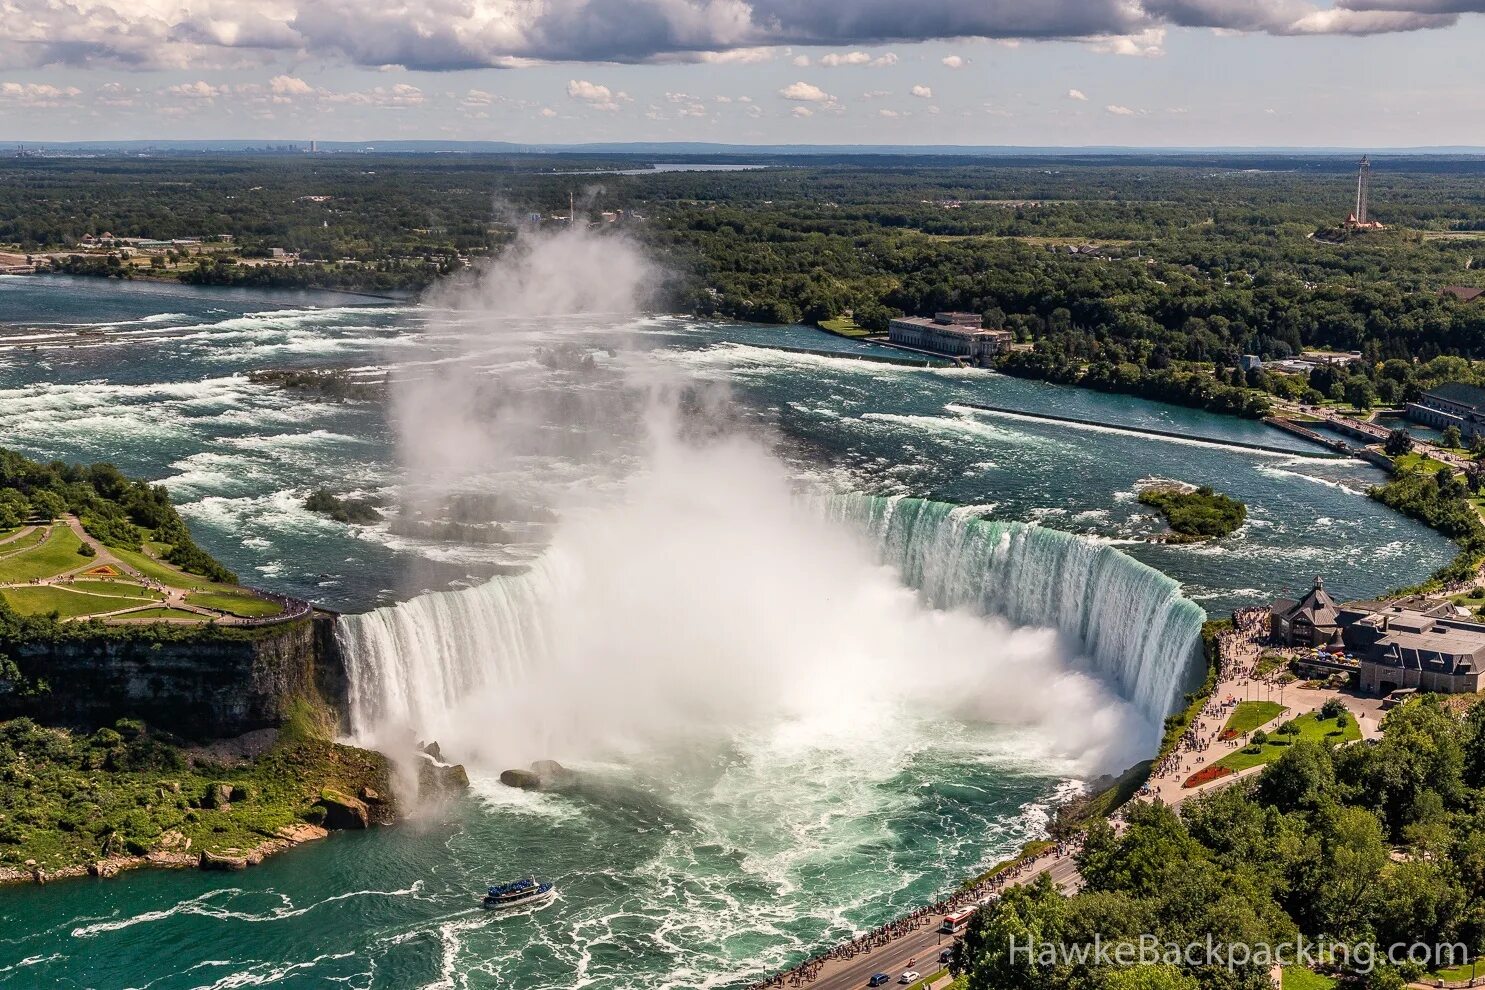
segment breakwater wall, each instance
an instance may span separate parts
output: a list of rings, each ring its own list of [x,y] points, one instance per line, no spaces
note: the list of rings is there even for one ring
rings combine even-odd
[[[1092,426],[1123,433],[1171,438],[1211,444],[1216,446],[1231,447],[1284,455],[1339,459],[1350,456],[1329,449],[1325,452],[1312,452],[1254,442],[1215,438],[1194,434],[1148,427],[1127,426],[1088,419],[1037,412],[1027,412],[1021,410],[978,403],[956,402],[954,406],[985,412],[1029,419]]]
[[[743,346],[824,357],[856,360],[919,368],[952,366],[952,362],[947,359],[934,357],[926,354],[916,357],[900,357],[885,355],[846,352],[824,349],[801,348],[759,343],[750,343]]]

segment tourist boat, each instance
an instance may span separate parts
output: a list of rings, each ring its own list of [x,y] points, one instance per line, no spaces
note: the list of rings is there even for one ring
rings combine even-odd
[[[538,883],[534,878],[526,878],[513,882],[489,887],[481,905],[487,910],[503,910],[545,903],[555,896],[555,886],[552,882]]]

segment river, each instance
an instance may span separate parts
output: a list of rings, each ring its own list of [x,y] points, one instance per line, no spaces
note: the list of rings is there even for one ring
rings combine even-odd
[[[1451,557],[1448,542],[1364,497],[1381,473],[1360,462],[1317,459],[1309,445],[1260,424],[970,370],[906,368],[845,358],[876,349],[801,327],[763,327],[669,317],[513,320],[474,352],[480,374],[526,382],[559,343],[597,354],[598,371],[562,396],[586,410],[586,431],[493,461],[478,480],[509,500],[498,542],[338,524],[302,508],[316,486],[398,500],[408,489],[385,402],[333,400],[256,385],[245,374],[262,368],[353,368],[367,380],[435,375],[447,357],[425,333],[431,321],[458,326],[468,315],[321,293],[279,294],[56,278],[0,277],[0,425],[6,445],[44,459],[106,460],[168,486],[201,544],[251,582],[348,612],[341,638],[358,657],[363,729],[392,713],[427,729],[476,771],[470,799],[406,826],[302,847],[241,875],[137,873],[115,880],[0,891],[0,985],[103,987],[688,987],[733,986],[932,897],[1032,836],[1059,792],[1144,750],[1184,676],[1199,606],[1214,614],[1304,586],[1319,572],[1340,596],[1362,597],[1417,580]],[[610,423],[604,381],[638,367],[717,392],[760,441],[655,470],[641,509],[609,505],[644,444],[588,442]],[[1161,522],[1134,499],[1137,483],[1153,476],[1211,485],[1248,503],[1250,521],[1233,537],[1204,546],[1149,543]],[[492,922],[473,907],[472,892],[527,867],[558,877],[563,896],[546,911]],[[566,794],[530,794],[498,785],[499,768],[567,744],[584,783]],[[1182,440],[972,412],[974,402],[1203,438]],[[558,635],[533,639],[526,624],[551,612]],[[1293,454],[1246,451],[1230,442],[1277,444]],[[599,582],[657,593],[592,592]],[[841,358],[773,349],[839,350]]]

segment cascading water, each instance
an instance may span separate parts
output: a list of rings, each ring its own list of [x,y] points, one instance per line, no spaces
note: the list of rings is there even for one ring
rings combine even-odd
[[[1057,630],[1100,678],[1156,725],[1191,685],[1204,612],[1180,594],[1177,582],[1110,547],[1040,526],[980,519],[972,509],[917,499],[840,495],[809,500],[810,515],[868,535],[881,562],[889,566],[932,607],[1002,617],[1016,626]],[[522,575],[500,577],[473,589],[436,593],[341,620],[337,630],[352,682],[352,729],[364,739],[384,724],[436,730],[446,715],[478,692],[517,692],[551,656],[551,637],[567,610],[584,608],[578,592],[583,580],[562,552],[553,552]],[[531,727],[536,748],[561,743],[556,728],[547,722]]]
[[[913,498],[839,495],[822,500],[828,516],[862,527],[874,537],[883,561],[894,568],[936,608],[964,608],[1002,616],[1018,625],[1054,628],[1078,642],[1098,674],[1151,719],[1164,719],[1197,676],[1196,656],[1205,612],[1180,594],[1178,582],[1107,545],[1032,524],[982,519],[974,508]]]

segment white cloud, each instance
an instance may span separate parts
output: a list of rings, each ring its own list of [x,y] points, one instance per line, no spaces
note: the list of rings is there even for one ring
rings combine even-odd
[[[570,79],[565,90],[570,98],[583,103],[595,109],[610,112],[618,110],[622,102],[631,102],[631,98],[623,91],[614,92],[609,87],[586,80]]]
[[[287,75],[277,75],[270,80],[269,87],[272,93],[281,96],[304,96],[313,94],[315,90],[310,84],[299,78]]]
[[[1093,39],[1089,45],[1092,50],[1099,53],[1138,57],[1159,57],[1165,55],[1164,42],[1166,32],[1164,28],[1151,28],[1137,34],[1105,36]]]
[[[553,118],[557,116],[557,112],[551,107],[544,107],[539,111],[539,115],[544,118]]]
[[[904,115],[903,114],[895,110],[887,108],[882,108],[878,110],[878,116],[885,118],[898,118]]]
[[[771,61],[777,56],[777,50],[771,47],[748,47],[728,50],[699,53],[699,60],[704,63],[723,64],[754,64]]]
[[[967,64],[967,60],[957,54],[953,54],[945,57],[941,60],[942,64],[952,69],[959,69],[963,67]]]
[[[587,102],[611,102],[613,98],[613,92],[606,86],[593,83],[587,80],[570,79],[567,85],[567,95],[571,98]]]
[[[1072,100],[1085,102],[1089,99],[1081,90],[1074,88],[1068,90],[1067,97]]]
[[[933,97],[933,93],[931,88],[925,85],[918,84],[911,87],[910,92],[911,95],[918,98],[928,99]]]
[[[834,101],[833,97],[815,85],[802,81],[798,81],[779,90],[777,94],[787,100],[802,102],[828,103]]]
[[[794,57],[791,61],[793,66],[800,67],[808,67],[811,63],[809,56],[802,54]]]
[[[1105,107],[1107,113],[1118,116],[1132,116],[1136,114],[1136,111],[1126,106],[1112,104]]]
[[[10,104],[35,107],[59,107],[73,102],[81,94],[81,90],[75,87],[59,87],[49,84],[2,82],[0,86],[0,101]]]
[[[858,50],[845,53],[828,53],[819,59],[820,66],[829,68],[853,66],[878,67],[888,67],[896,64],[899,60],[895,53],[889,52],[874,57],[865,51]]]
[[[813,116],[813,111],[807,107],[800,106],[798,107],[794,107],[791,112],[796,118],[807,118]]]
[[[867,100],[872,100],[886,97],[891,95],[890,91],[882,90],[869,90],[862,94],[863,98]]]
[[[185,99],[208,101],[214,100],[218,95],[226,94],[228,87],[216,87],[202,80],[193,82],[174,85],[165,88],[162,92],[169,96]]]

